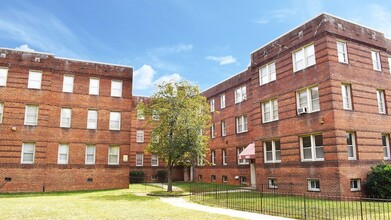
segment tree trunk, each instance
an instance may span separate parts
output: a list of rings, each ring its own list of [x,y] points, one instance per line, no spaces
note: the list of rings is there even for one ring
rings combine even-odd
[[[167,192],[172,192],[172,167],[171,164],[168,168],[168,177],[167,188]]]

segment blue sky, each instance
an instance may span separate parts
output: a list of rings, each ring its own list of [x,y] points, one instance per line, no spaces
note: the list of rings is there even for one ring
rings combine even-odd
[[[367,26],[384,33],[391,39],[391,1],[345,0],[286,0],[282,1],[254,0],[88,0],[41,0],[37,1],[14,0],[3,1],[0,16],[0,47],[28,49],[56,54],[54,56],[133,66],[134,70],[134,95],[149,95],[153,93],[155,83],[164,80],[183,78],[197,84],[203,90],[247,68],[251,52],[286,32],[319,14],[325,12]]]

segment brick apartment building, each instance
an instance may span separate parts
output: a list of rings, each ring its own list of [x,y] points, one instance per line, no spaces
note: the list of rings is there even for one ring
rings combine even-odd
[[[356,196],[362,194],[362,185],[371,166],[377,165],[383,161],[390,164],[391,105],[387,103],[391,101],[391,40],[385,38],[383,33],[326,14],[322,14],[263,46],[252,53],[250,65],[248,69],[208,89],[203,93],[210,102],[213,124],[211,130],[210,152],[207,156],[210,160],[211,166],[196,166],[195,171],[195,181],[251,185],[258,188],[264,187],[282,192],[342,195]]]
[[[7,49],[0,49],[0,192],[27,191],[52,191],[127,188],[129,169],[128,160],[130,141],[130,133],[132,98],[132,68],[128,67],[58,58],[51,54],[18,51]]]

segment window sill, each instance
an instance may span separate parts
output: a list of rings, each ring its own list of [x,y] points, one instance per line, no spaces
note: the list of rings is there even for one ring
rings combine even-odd
[[[351,189],[351,192],[357,192],[361,191],[361,189]]]
[[[320,189],[308,189],[309,192],[320,192]]]
[[[266,161],[263,163],[268,164],[278,164],[282,162],[280,161]]]
[[[280,119],[276,119],[276,120],[267,121],[261,122],[264,124],[275,122],[279,120]]]
[[[302,158],[301,162],[321,162],[326,160],[323,159],[309,160],[303,160]]]

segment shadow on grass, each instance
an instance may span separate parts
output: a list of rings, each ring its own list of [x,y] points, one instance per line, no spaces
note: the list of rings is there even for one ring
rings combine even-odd
[[[157,199],[152,197],[146,196],[138,196],[130,193],[128,194],[111,195],[93,196],[87,197],[88,199],[95,200],[115,201],[121,201],[119,200],[126,201],[139,201],[137,202],[153,200]]]

